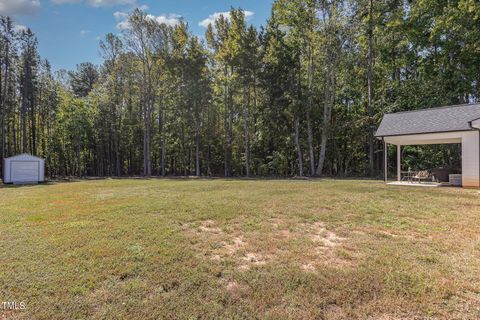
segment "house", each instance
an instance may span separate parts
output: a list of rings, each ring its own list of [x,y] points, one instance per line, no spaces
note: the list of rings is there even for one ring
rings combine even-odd
[[[375,135],[379,139],[383,140],[385,151],[385,181],[387,181],[387,147],[389,143],[397,146],[397,180],[401,181],[401,147],[409,145],[448,144],[456,143],[461,144],[462,175],[461,178],[463,187],[480,187],[480,104],[468,104],[464,105],[448,106],[443,107],[385,114]]]
[[[43,182],[44,180],[44,159],[34,156],[27,154],[21,154],[4,159],[3,172],[3,183],[25,184]]]

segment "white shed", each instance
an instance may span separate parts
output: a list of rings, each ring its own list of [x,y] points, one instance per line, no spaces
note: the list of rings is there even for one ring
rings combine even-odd
[[[442,144],[461,144],[462,180],[463,187],[469,187],[480,188],[480,104],[465,104],[467,105],[448,106],[444,107],[394,113],[390,114],[385,114],[375,136],[384,141],[385,149],[385,179],[387,182],[387,144],[393,144],[397,146],[397,180],[401,182],[401,147],[409,145]]]
[[[4,163],[3,182],[6,183],[22,184],[44,182],[44,159],[34,156],[27,154],[22,154],[3,159]]]

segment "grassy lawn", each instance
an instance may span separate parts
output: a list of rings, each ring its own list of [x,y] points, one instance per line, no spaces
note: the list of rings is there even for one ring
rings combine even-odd
[[[211,319],[215,318],[244,319],[256,318],[271,319],[480,319],[480,191],[459,189],[388,187],[379,182],[366,181],[210,180],[131,180],[87,181],[33,186],[0,188],[0,301],[25,301],[27,310],[0,311],[4,318],[37,319]]]

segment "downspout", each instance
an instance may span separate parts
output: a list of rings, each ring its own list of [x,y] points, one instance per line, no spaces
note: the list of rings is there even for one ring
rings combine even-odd
[[[471,121],[468,123],[471,129],[476,130],[479,134],[479,157],[478,166],[479,164],[478,172],[479,178],[478,176],[479,186],[480,188],[480,128],[474,127],[473,128],[472,122],[474,121]]]

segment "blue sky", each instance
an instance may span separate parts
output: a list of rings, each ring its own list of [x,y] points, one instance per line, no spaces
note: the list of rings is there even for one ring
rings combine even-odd
[[[228,11],[231,6],[240,7],[246,11],[249,23],[258,26],[264,24],[270,13],[271,4],[273,0],[134,0],[0,0],[0,14],[12,16],[19,27],[26,26],[32,29],[39,39],[39,50],[42,57],[49,59],[55,71],[62,68],[73,69],[77,63],[89,61],[100,64],[98,40],[109,32],[118,33],[125,25],[125,14],[137,7],[142,8],[155,19],[169,23],[174,23],[179,16],[186,20],[194,34],[203,35],[205,30],[204,26],[216,13]]]

